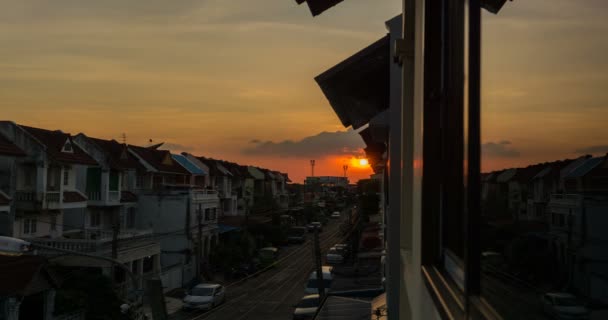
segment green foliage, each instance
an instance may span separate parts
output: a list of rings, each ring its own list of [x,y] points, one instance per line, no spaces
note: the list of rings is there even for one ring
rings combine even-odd
[[[240,232],[237,236],[221,241],[211,254],[211,260],[221,268],[227,270],[233,267],[235,267],[242,263],[248,262],[254,255],[256,248],[255,238],[248,232]]]
[[[86,309],[86,318],[94,320],[108,320],[121,318],[120,307],[122,303],[113,290],[111,280],[99,273],[89,272],[79,272],[66,278],[57,292],[55,303],[55,314],[62,314],[77,310]]]
[[[278,246],[286,242],[287,236],[286,230],[284,230],[280,225],[258,224],[253,226],[248,229],[254,237],[258,240],[258,248],[269,246]]]

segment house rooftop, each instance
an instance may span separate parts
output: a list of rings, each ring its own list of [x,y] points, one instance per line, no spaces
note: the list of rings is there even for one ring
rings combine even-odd
[[[26,156],[27,154],[13,143],[7,139],[7,138],[0,134],[0,155],[17,156]]]
[[[588,159],[568,173],[564,178],[577,178],[585,176],[595,168],[606,161],[606,156],[599,157],[589,158]]]
[[[21,128],[32,136],[46,148],[46,152],[49,158],[55,161],[66,163],[89,165],[97,165],[98,163],[73,142],[70,134],[55,129],[55,131],[19,125]]]
[[[183,167],[174,160],[169,150],[159,150],[155,148],[149,148],[137,146],[129,145],[129,149],[144,161],[155,169],[160,172],[167,173],[184,175],[188,175],[191,173]]]
[[[54,276],[47,268],[48,263],[46,259],[40,256],[34,255],[10,256],[4,256],[0,255],[0,283],[3,283],[0,287],[0,296],[25,296],[35,294],[53,288],[57,288],[57,280]]]
[[[114,169],[122,170],[129,169],[137,169],[146,170],[137,159],[137,158],[128,152],[128,148],[126,144],[120,143],[115,140],[107,140],[96,138],[89,137],[81,133],[85,137],[89,140],[102,151],[103,151],[108,159],[110,167]]]
[[[207,172],[188,159],[188,158],[182,155],[174,154],[172,154],[173,159],[192,174],[197,175],[204,175],[208,174]]]

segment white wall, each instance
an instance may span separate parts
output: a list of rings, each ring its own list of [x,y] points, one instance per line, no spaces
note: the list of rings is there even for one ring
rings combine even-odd
[[[23,238],[44,237],[49,236],[53,238],[61,236],[63,229],[64,220],[63,217],[63,213],[60,211],[55,211],[56,215],[56,221],[55,230],[51,229],[52,221],[51,214],[47,213],[27,214],[14,221],[13,226],[13,236],[19,238]],[[27,234],[23,232],[25,219],[36,219],[36,232]]]

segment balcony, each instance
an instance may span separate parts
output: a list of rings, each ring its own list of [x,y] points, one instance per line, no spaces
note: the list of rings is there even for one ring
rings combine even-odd
[[[216,190],[200,189],[196,189],[192,190],[191,195],[193,201],[214,201],[219,199],[218,197],[218,193]]]
[[[72,230],[64,231],[64,237],[68,238],[71,240],[86,240],[107,241],[111,241],[113,236],[113,230],[110,228],[105,228],[101,227],[99,228],[92,228],[76,229]],[[149,235],[153,233],[153,229],[121,229],[118,235],[118,239],[125,239],[134,238],[142,236]]]
[[[87,191],[88,204],[94,206],[115,206],[120,204],[121,198],[121,191],[114,191]]]
[[[28,190],[18,190],[15,194],[15,204],[18,209],[27,210],[56,210],[76,208],[84,208],[87,204],[87,197],[79,191],[77,190],[52,191],[40,192]]]
[[[96,252],[102,252],[111,250],[113,231],[110,229],[87,228],[83,229],[71,230],[63,232],[64,238],[53,239],[39,238],[26,239],[31,242],[55,248],[87,253]],[[153,229],[128,229],[119,231],[118,239],[120,247],[132,247],[143,241],[148,241],[153,240]],[[48,250],[41,250],[45,254],[55,254]]]

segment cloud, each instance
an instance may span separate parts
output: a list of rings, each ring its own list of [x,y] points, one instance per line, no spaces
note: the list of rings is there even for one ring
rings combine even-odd
[[[482,145],[482,151],[485,156],[499,158],[509,158],[518,157],[521,153],[515,149],[511,147],[511,141],[506,141],[494,142],[487,142]]]
[[[176,143],[163,143],[163,146],[162,144],[161,149],[167,149],[175,153],[178,152],[189,152],[194,150],[194,148],[193,147],[180,144]]]
[[[324,157],[332,155],[359,155],[364,147],[364,143],[359,135],[353,130],[348,131],[322,132],[313,136],[306,137],[298,141],[286,140],[278,142],[268,141],[260,141],[255,139],[250,142],[253,146],[243,150],[243,153],[249,155],[266,155],[286,157]]]
[[[603,154],[608,153],[608,145],[597,145],[593,146],[590,146],[575,150],[576,153],[593,154]]]

